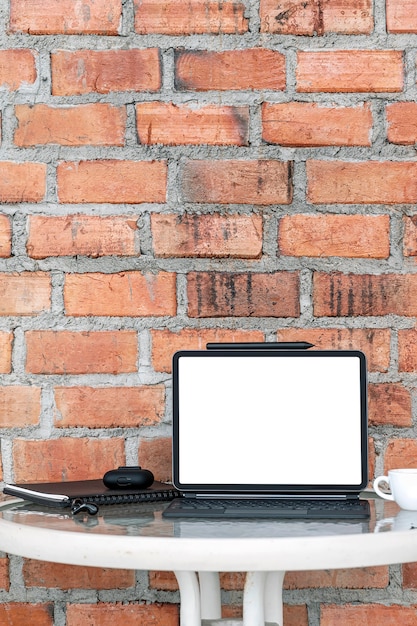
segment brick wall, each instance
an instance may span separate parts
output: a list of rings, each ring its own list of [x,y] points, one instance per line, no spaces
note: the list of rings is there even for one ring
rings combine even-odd
[[[113,0],[3,0],[0,6],[0,394],[1,476],[5,481],[92,479],[119,464],[143,464],[162,480],[170,479],[170,359],[176,348],[203,348],[207,341],[308,340],[320,348],[360,348],[368,355],[371,477],[397,464],[416,466],[417,310],[417,137],[416,68],[417,0]],[[62,567],[0,554],[0,624],[49,626],[178,624],[178,594],[172,574]],[[284,593],[286,626],[417,624],[417,567],[413,564],[357,570],[287,574]],[[243,576],[224,576],[224,616],[236,615]]]

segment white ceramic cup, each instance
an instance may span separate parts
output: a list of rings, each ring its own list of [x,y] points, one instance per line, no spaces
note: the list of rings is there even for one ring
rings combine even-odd
[[[412,469],[396,469],[388,471],[388,476],[380,476],[375,479],[373,486],[376,493],[383,499],[394,501],[403,509],[411,511],[417,511],[417,468]],[[389,486],[391,493],[387,493],[381,490],[379,486],[380,482],[385,482]]]

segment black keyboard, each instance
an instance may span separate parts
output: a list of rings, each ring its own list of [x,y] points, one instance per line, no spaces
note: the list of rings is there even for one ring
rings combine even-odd
[[[278,499],[272,498],[250,499],[236,499],[176,498],[163,513],[164,517],[171,518],[261,518],[294,519],[365,519],[369,517],[370,513],[368,501],[356,499],[349,500],[341,499]]]

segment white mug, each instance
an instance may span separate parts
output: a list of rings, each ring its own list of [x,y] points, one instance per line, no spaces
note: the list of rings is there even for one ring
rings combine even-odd
[[[384,499],[394,501],[403,509],[413,511],[417,511],[417,468],[411,469],[396,469],[388,471],[388,476],[380,476],[376,478],[373,484],[374,489],[377,494]],[[391,493],[382,492],[379,486],[380,482],[388,483]]]

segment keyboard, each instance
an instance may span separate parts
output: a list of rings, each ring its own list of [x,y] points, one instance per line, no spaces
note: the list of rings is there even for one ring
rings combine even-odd
[[[272,498],[250,499],[244,499],[176,498],[163,513],[164,517],[171,518],[236,518],[303,519],[367,519],[370,514],[369,503],[365,500],[354,499],[350,500],[342,499],[278,499]]]

